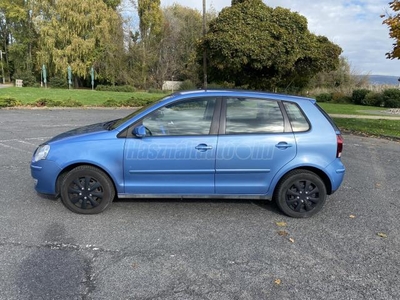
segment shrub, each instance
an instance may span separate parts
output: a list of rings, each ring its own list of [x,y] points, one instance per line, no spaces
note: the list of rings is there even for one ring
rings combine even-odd
[[[134,92],[136,91],[135,87],[127,85],[118,86],[104,85],[97,85],[95,89],[97,91],[104,91],[121,92]]]
[[[182,82],[179,89],[181,91],[189,90],[193,90],[196,89],[196,85],[190,80],[186,80]]]
[[[332,94],[330,93],[322,93],[320,94],[315,97],[317,102],[330,102],[332,99]]]
[[[388,89],[383,92],[384,107],[391,108],[400,108],[400,90],[392,88],[393,89]]]
[[[12,97],[8,96],[5,96],[0,98],[0,108],[5,107],[10,107],[19,106],[23,104],[18,100]]]
[[[103,105],[101,106],[108,107],[117,107],[121,106],[121,103],[113,99],[109,99],[107,100],[101,104]]]
[[[150,88],[148,91],[148,93],[167,93],[165,91],[158,89],[154,88]]]
[[[40,86],[39,82],[33,74],[33,73],[29,71],[25,71],[23,72],[18,72],[13,75],[13,78],[14,80],[19,79],[23,80],[23,86],[26,87],[38,87]]]
[[[331,94],[332,98],[331,102],[332,101],[334,103],[350,103],[351,101],[351,97],[348,96],[343,93],[339,92],[335,92]]]
[[[97,91],[107,91],[110,87],[111,86],[101,85],[97,85],[95,89]]]
[[[136,88],[132,86],[126,85],[122,85],[124,86],[115,86],[115,92],[136,92]]]
[[[355,104],[362,105],[363,101],[368,93],[371,92],[367,89],[357,89],[353,91],[352,96],[352,102]]]
[[[61,106],[62,102],[60,101],[56,101],[51,99],[45,98],[39,98],[32,104],[38,107],[42,107],[45,106],[50,107]]]
[[[68,82],[67,78],[64,78],[59,76],[55,76],[50,79],[50,84],[52,88],[68,88]]]
[[[56,100],[45,98],[39,98],[33,103],[31,104],[38,107],[45,107],[43,106],[50,107],[79,107],[84,105],[80,102],[72,99],[64,100],[65,101]]]
[[[375,106],[379,107],[383,105],[384,101],[384,99],[383,94],[379,92],[375,92],[371,91],[365,97],[362,103],[364,105],[371,106]]]
[[[84,105],[80,102],[76,100],[74,100],[70,98],[67,100],[65,100],[61,102],[61,106],[68,107],[80,107]]]

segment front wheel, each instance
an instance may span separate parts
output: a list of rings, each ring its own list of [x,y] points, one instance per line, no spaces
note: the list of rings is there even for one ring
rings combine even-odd
[[[282,212],[291,217],[300,218],[307,218],[319,212],[323,207],[327,197],[327,193],[325,185],[319,176],[312,172],[307,170],[294,170],[284,176],[277,187],[275,194],[275,201]]]
[[[68,172],[63,179],[60,187],[61,191],[61,199],[64,205],[73,212],[83,214],[96,214],[101,212],[106,209],[108,205],[112,202],[115,196],[115,190],[112,182],[108,176],[104,172],[97,168],[92,166],[83,165],[75,168]]]

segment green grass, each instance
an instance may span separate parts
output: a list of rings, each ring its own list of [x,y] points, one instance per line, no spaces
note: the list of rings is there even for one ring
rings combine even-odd
[[[69,89],[35,88],[28,88],[30,87],[18,88],[13,87],[9,88],[4,88],[0,89],[0,98],[6,96],[12,97],[20,101],[23,105],[27,105],[33,103],[42,98],[49,99],[56,101],[66,101],[71,100],[78,101],[85,106],[99,106],[107,100],[124,101],[132,98],[139,99],[159,99],[166,96],[166,94],[141,92],[136,92],[132,93],[126,92],[118,92],[98,91],[74,89],[68,90]]]
[[[326,102],[322,103],[318,103],[318,105],[324,109],[328,114],[340,114],[361,115],[378,115],[382,114],[381,111],[384,111],[388,109],[384,108],[383,108],[371,106],[366,106],[350,104],[324,103]]]
[[[400,138],[400,120],[387,120],[379,119],[375,120],[367,119],[356,119],[348,118],[350,119],[340,118],[334,118],[336,125],[342,130],[348,130],[354,133],[361,133],[369,135],[391,137]]]

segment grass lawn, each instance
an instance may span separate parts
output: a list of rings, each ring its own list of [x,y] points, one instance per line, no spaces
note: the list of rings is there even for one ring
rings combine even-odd
[[[99,106],[107,100],[124,101],[132,98],[139,99],[160,99],[168,94],[155,93],[139,92],[129,93],[131,92],[119,92],[97,91],[79,89],[75,89],[67,90],[69,89],[35,88],[24,87],[22,88],[10,87],[12,88],[4,88],[0,89],[0,98],[6,96],[12,97],[20,101],[25,105],[36,102],[39,99],[50,99],[56,101],[62,101],[73,100],[78,101],[85,106]]]
[[[349,130],[355,133],[363,133],[368,135],[372,135],[390,137],[400,138],[400,120],[386,120],[380,119],[376,120],[366,119],[352,119],[338,118],[334,118],[335,123],[340,129],[345,130]]]
[[[371,106],[366,106],[350,104],[346,104],[328,103],[322,102],[324,103],[318,103],[318,105],[324,109],[328,114],[340,114],[361,115],[382,115],[381,111],[384,111],[388,109],[384,108]]]

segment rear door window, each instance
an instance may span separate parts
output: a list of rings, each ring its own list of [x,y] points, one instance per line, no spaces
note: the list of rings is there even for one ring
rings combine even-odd
[[[284,132],[284,119],[281,111],[278,102],[273,100],[238,98],[228,98],[226,104],[227,105],[225,134],[237,134],[250,133],[254,134],[267,133],[280,133]]]

